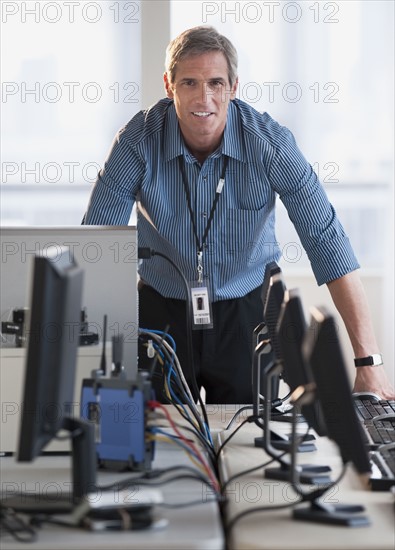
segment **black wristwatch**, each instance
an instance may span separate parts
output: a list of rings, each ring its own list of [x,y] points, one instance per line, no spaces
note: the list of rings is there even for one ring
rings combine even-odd
[[[383,363],[383,359],[381,354],[374,354],[369,356],[361,358],[355,358],[354,361],[355,367],[376,366],[382,365]]]

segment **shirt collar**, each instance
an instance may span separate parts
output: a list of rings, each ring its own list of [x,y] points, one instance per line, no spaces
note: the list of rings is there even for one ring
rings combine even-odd
[[[168,161],[181,155],[187,155],[188,152],[183,141],[174,105],[174,102],[171,101],[167,110],[166,114],[164,132],[164,139],[163,146],[164,160]]]
[[[223,154],[242,162],[247,162],[245,151],[244,138],[241,126],[241,122],[237,112],[237,108],[232,100],[228,107],[227,122],[225,127],[223,139],[219,149],[212,153],[213,158]],[[181,133],[178,122],[177,116],[173,102],[171,102],[167,111],[165,122],[163,150],[164,154],[164,160],[168,161],[181,155],[184,155],[187,162],[194,162],[194,158],[185,145]]]
[[[230,101],[228,109],[227,122],[225,127],[222,145],[222,153],[239,161],[247,163],[247,158],[245,150],[244,136],[241,124],[241,119],[239,115],[238,109],[234,101]]]

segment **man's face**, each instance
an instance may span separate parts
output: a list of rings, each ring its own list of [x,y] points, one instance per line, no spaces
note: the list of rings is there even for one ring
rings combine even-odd
[[[177,64],[174,82],[169,82],[166,73],[164,77],[167,97],[173,99],[181,130],[187,144],[193,151],[207,148],[211,151],[219,145],[226,122],[229,101],[235,97],[237,86],[237,80],[232,89],[229,84],[227,63],[225,56],[220,52],[210,52],[203,54],[189,57],[182,60]]]

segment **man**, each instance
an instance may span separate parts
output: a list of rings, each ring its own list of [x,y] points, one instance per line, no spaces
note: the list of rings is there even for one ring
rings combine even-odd
[[[193,335],[195,373],[191,373],[185,332],[186,292],[180,276],[162,256],[144,260],[140,269],[140,326],[149,329],[163,329],[169,325],[186,378],[190,381],[195,374],[198,385],[205,387],[207,403],[251,403],[251,331],[263,319],[260,292],[265,265],[281,256],[274,233],[274,206],[277,193],[285,205],[309,257],[318,284],[326,283],[348,330],[355,355],[363,366],[357,367],[354,391],[374,391],[386,399],[394,394],[382,365],[369,366],[370,362],[380,363],[379,350],[375,340],[364,293],[356,270],[359,266],[344,231],[315,174],[298,149],[290,132],[278,124],[267,114],[261,114],[245,103],[235,99],[237,88],[237,54],[232,44],[212,27],[201,26],[185,31],[168,45],[164,81],[167,97],[132,119],[117,135],[111,151],[94,187],[84,224],[128,224],[133,202],[138,201],[139,246],[151,248],[170,258],[183,273],[191,288],[194,330]],[[139,364],[144,364],[144,356],[139,356]]]

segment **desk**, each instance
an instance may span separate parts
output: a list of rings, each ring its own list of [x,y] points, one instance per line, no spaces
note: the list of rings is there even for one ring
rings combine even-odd
[[[181,550],[191,549],[212,550],[224,550],[224,539],[218,505],[213,502],[206,502],[213,496],[200,481],[187,480],[161,486],[159,489],[163,492],[164,503],[185,503],[195,500],[202,500],[202,504],[173,509],[161,507],[157,507],[158,515],[168,520],[168,525],[163,529],[155,531],[150,530],[121,532],[91,532],[80,529],[72,529],[46,525],[38,532],[38,541],[30,544],[16,542],[8,536],[2,539],[0,545],[2,550],[17,550],[29,548],[33,550],[69,550],[130,549],[134,548],[152,550],[168,549]],[[38,490],[50,489],[49,482],[55,485],[52,490],[62,489],[67,490],[70,481],[69,462],[67,457],[45,457],[40,457],[31,465],[16,463],[12,457],[0,458],[1,479],[2,487],[7,483],[19,484],[24,491],[21,483],[25,480],[28,489],[33,490],[37,484]],[[157,446],[153,468],[192,464],[180,448],[172,444],[160,441]],[[106,485],[121,479],[126,475],[100,471],[98,478],[98,485]]]
[[[371,492],[363,489],[360,479],[349,466],[346,474],[342,481],[327,493],[324,499],[326,503],[363,504],[372,524],[367,527],[351,528],[292,520],[292,508],[260,512],[242,518],[232,529],[229,539],[229,550],[253,549],[266,550],[332,550],[336,549],[375,550],[394,550],[395,545],[394,510],[394,495],[389,492]],[[258,471],[234,480],[227,489],[228,502],[226,513],[227,521],[242,511],[251,508],[268,505],[279,505],[291,502],[299,500],[290,483],[263,478],[263,469]],[[221,459],[221,475],[224,482],[238,472],[254,467],[268,459],[264,451],[254,447],[254,438],[261,435],[260,430],[254,425],[246,423],[224,448]],[[336,446],[325,437],[316,441],[317,452],[298,454],[301,463],[324,464],[330,465],[332,469],[331,479],[336,479],[341,470],[341,463]],[[272,423],[273,429],[280,432],[289,433],[290,427],[283,423]],[[224,431],[219,436],[219,442],[224,441],[230,434]],[[312,488],[304,485],[305,491]]]
[[[242,519],[232,530],[228,543],[229,550],[265,549],[269,550],[345,550],[394,550],[395,539],[393,518],[394,498],[390,492],[370,492],[362,489],[359,478],[349,469],[344,479],[327,494],[326,501],[333,503],[351,503],[364,504],[371,523],[370,527],[350,528],[324,525],[292,520],[292,508],[257,513]],[[168,549],[193,549],[222,550],[225,546],[218,506],[214,503],[205,502],[198,506],[174,509],[158,508],[158,513],[169,521],[167,528],[154,532],[147,531],[139,532],[92,533],[81,530],[46,526],[39,534],[39,542],[29,545],[34,550],[44,550],[56,548],[61,550],[137,548],[153,550]],[[233,481],[227,489],[228,503],[225,519],[230,519],[244,509],[267,505],[274,505],[296,501],[296,496],[289,483],[265,479],[260,471]],[[26,481],[43,485],[52,479],[61,486],[69,481],[68,459],[64,457],[41,457],[31,466],[16,464],[11,456],[0,459],[1,483]],[[264,462],[266,458],[263,450],[253,447],[254,437],[262,435],[254,424],[245,424],[225,447],[221,455],[220,469],[224,481],[236,473]],[[184,502],[189,500],[210,498],[210,491],[196,481],[180,482],[163,486],[164,501],[169,502]],[[332,467],[334,480],[340,472],[341,464],[336,447],[325,437],[316,442],[318,452],[301,454],[302,462],[321,464],[324,462]],[[239,407],[228,405],[221,406],[209,405],[207,411],[212,431],[218,435],[219,444],[225,440],[239,423],[239,419],[230,430],[223,430]],[[159,441],[153,467],[161,467],[190,464],[183,452],[176,446]],[[99,484],[107,484],[116,480],[121,474],[100,471]],[[26,547],[7,538],[1,541],[1,550],[18,550]],[[288,433],[291,427],[283,423],[273,424],[274,429]],[[246,418],[248,412],[242,412],[241,418]]]

